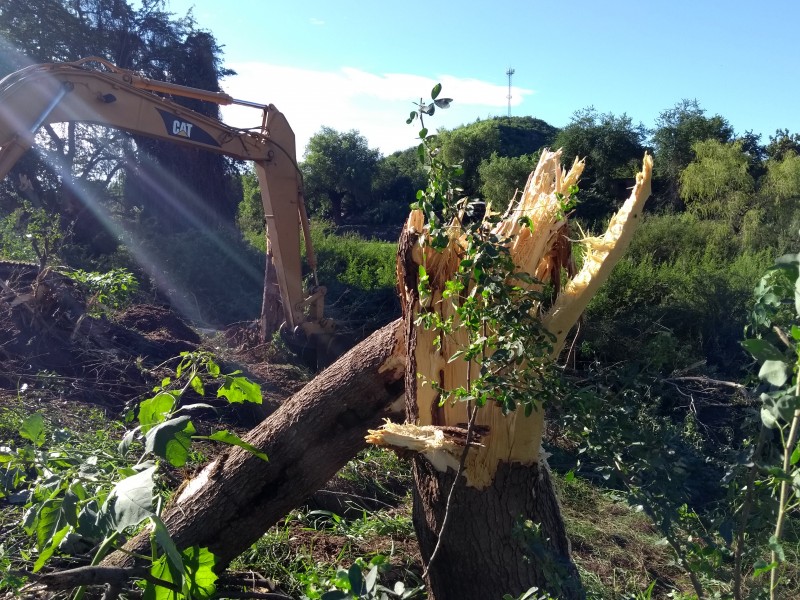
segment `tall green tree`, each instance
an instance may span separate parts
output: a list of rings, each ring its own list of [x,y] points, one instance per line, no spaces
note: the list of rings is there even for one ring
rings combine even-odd
[[[535,168],[539,158],[539,152],[512,157],[500,156],[495,152],[487,160],[483,160],[479,166],[479,172],[481,184],[481,196],[492,211],[501,212],[507,207],[518,190],[522,192],[530,174]]]
[[[713,139],[721,143],[727,143],[733,140],[734,132],[727,120],[718,115],[708,117],[697,101],[684,99],[671,108],[661,112],[657,120],[652,139],[655,149],[655,177],[660,180],[660,190],[656,189],[657,203],[680,204],[680,174],[694,158],[692,147],[696,142]]]
[[[786,154],[791,151],[796,154],[800,154],[800,133],[791,134],[788,129],[778,129],[774,136],[770,136],[770,141],[765,150],[765,154],[769,159],[778,160],[783,159]]]
[[[749,171],[750,159],[745,152],[741,141],[726,144],[712,138],[694,143],[692,148],[696,158],[683,171],[680,176],[681,185],[680,194],[688,209],[707,218],[720,218],[728,220],[736,228],[739,219],[744,213],[755,189],[755,180]]]
[[[440,133],[443,157],[448,163],[461,165],[463,173],[458,182],[465,195],[472,197],[480,195],[482,182],[479,171],[481,162],[490,158],[494,152],[500,157],[514,157],[532,153],[552,144],[557,132],[556,128],[541,120],[533,117],[496,117],[491,119],[477,121],[471,124]]]
[[[301,168],[304,178],[305,193],[309,208],[313,213],[331,218],[338,225],[358,221],[362,212],[369,208],[372,196],[372,180],[377,170],[380,154],[377,149],[370,149],[366,138],[357,131],[339,132],[329,127],[323,127],[319,132],[310,138]]]
[[[375,224],[400,225],[408,217],[409,206],[414,200],[417,191],[425,185],[425,174],[419,163],[416,148],[410,148],[403,151],[396,152],[379,160],[372,184],[373,207],[365,213],[365,217]]]
[[[626,195],[624,189],[629,187],[644,154],[645,128],[640,124],[634,124],[631,118],[624,114],[619,116],[608,113],[602,114],[592,107],[575,112],[570,123],[559,132],[555,140],[555,147],[563,149],[563,156],[570,161],[577,157],[586,158],[586,168],[582,179],[578,217],[594,223],[606,217],[616,208],[615,203]]]

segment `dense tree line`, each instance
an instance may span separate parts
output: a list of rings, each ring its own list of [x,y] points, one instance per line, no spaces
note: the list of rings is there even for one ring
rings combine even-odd
[[[632,249],[615,274],[611,285],[595,301],[575,355],[585,360],[627,360],[631,355],[640,356],[647,368],[677,370],[697,363],[732,375],[749,360],[738,345],[752,288],[772,258],[796,245],[800,221],[800,135],[782,129],[765,141],[749,131],[738,135],[724,116],[708,114],[695,100],[683,100],[659,114],[651,131],[625,115],[601,114],[592,107],[578,111],[561,130],[533,117],[493,118],[439,133],[444,160],[462,166],[460,186],[466,196],[481,198],[499,212],[524,185],[543,147],[563,148],[566,161],[585,156],[588,166],[580,183],[579,202],[573,216],[585,231],[598,231],[624,198],[645,150],[655,154],[654,196],[649,202],[647,220]],[[414,147],[382,158],[357,131],[342,133],[325,127],[309,141],[302,166],[311,213],[342,225],[394,226],[396,232],[425,176]]]

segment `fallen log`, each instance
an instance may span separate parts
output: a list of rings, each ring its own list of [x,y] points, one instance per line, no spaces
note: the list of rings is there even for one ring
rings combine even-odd
[[[221,570],[256,541],[269,528],[319,489],[365,446],[364,435],[368,427],[376,427],[389,415],[402,413],[404,403],[405,347],[402,323],[399,319],[379,330],[342,357],[281,406],[282,407],[243,438],[269,456],[268,463],[238,447],[226,451],[188,482],[169,504],[162,517],[178,548],[206,547],[217,556],[217,570]],[[134,561],[129,552],[149,555],[150,531],[145,530],[127,542],[122,551],[113,552],[102,562],[104,566],[131,566]]]

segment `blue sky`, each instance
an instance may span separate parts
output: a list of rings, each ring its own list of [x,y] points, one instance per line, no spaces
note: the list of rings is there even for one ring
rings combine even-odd
[[[168,0],[169,10],[183,16],[191,7],[199,27],[210,30],[224,48],[225,63],[240,74],[223,82],[223,89],[238,98],[277,105],[286,115],[296,132],[299,155],[308,139],[324,125],[340,130],[358,129],[371,145],[387,153],[414,145],[414,130],[404,124],[413,99],[427,93],[437,80],[443,83],[443,95],[454,97],[454,107],[435,116],[429,126],[449,127],[507,113],[507,68],[514,67],[511,114],[536,116],[558,127],[566,125],[575,111],[591,105],[601,112],[624,113],[652,128],[659,114],[684,98],[697,99],[709,115],[719,114],[729,120],[738,134],[753,129],[765,143],[778,127],[800,132],[800,47],[796,41],[800,22],[800,2],[793,0],[659,0],[574,0],[567,2],[532,0],[382,2],[303,0]],[[254,125],[261,120],[257,111],[228,107],[222,115],[236,126]]]

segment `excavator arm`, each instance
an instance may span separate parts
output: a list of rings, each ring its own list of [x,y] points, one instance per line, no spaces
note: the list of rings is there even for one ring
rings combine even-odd
[[[116,67],[103,59],[89,58],[77,62],[33,65],[9,75],[0,82],[0,181],[4,178],[25,152],[33,145],[36,132],[44,125],[52,123],[79,122],[108,126],[253,162],[260,185],[270,247],[276,271],[286,325],[293,331],[301,330],[308,337],[328,331],[332,326],[322,318],[323,288],[319,288],[307,298],[303,292],[300,247],[301,231],[305,239],[307,262],[315,270],[315,263],[302,192],[302,179],[297,165],[294,134],[284,115],[272,105],[261,105],[235,99],[226,94],[155,81]],[[159,93],[192,98],[223,104],[242,104],[263,109],[261,131],[242,131],[177,104]]]

